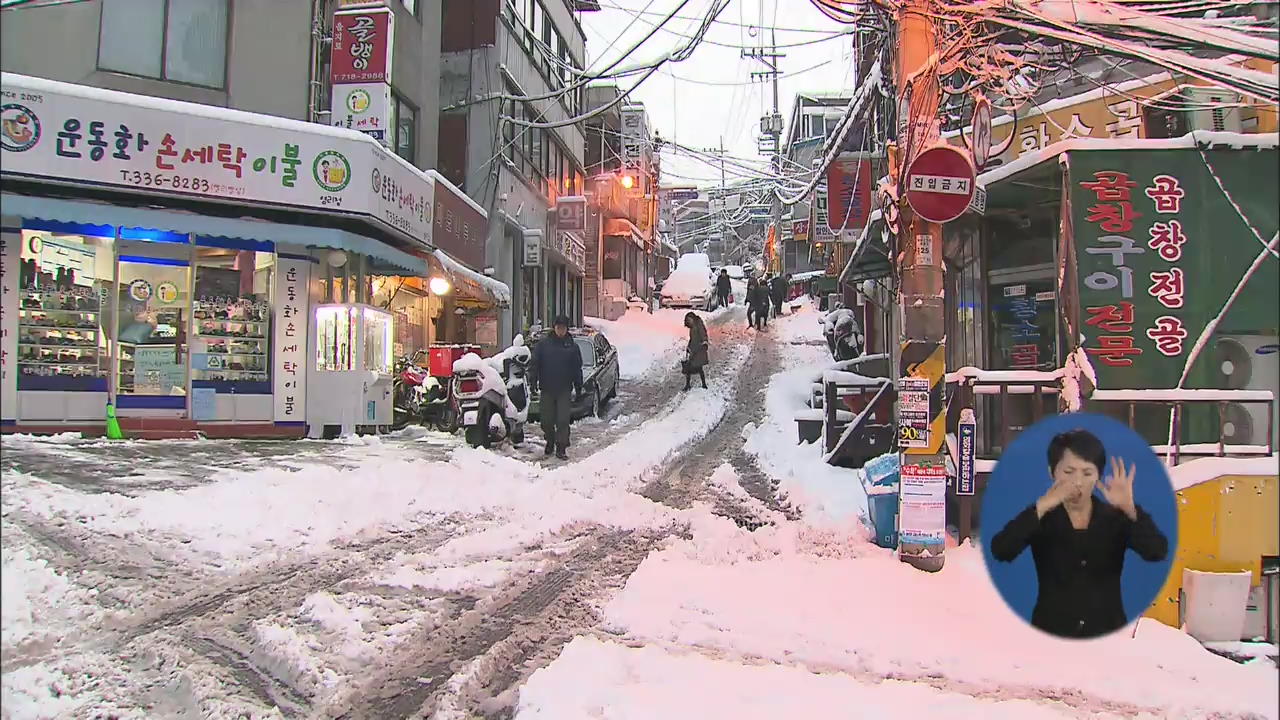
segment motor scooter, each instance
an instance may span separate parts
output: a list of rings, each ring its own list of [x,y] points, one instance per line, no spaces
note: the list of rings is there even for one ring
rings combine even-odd
[[[461,413],[461,423],[467,443],[473,447],[487,447],[508,439],[515,448],[524,443],[529,400],[526,378],[532,354],[519,335],[513,345],[502,353],[486,360],[473,353],[465,355],[453,364],[455,391]]]

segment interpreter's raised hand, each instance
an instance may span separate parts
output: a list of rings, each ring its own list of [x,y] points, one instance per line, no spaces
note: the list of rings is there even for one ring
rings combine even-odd
[[[1036,501],[1036,510],[1039,517],[1043,517],[1045,514],[1079,494],[1079,489],[1076,483],[1062,482],[1056,482]]]
[[[1128,465],[1120,458],[1112,457],[1110,462],[1111,472],[1101,485],[1101,489],[1104,499],[1110,504],[1126,513],[1132,519],[1136,519],[1136,511],[1133,494],[1133,486],[1136,470],[1136,465]]]

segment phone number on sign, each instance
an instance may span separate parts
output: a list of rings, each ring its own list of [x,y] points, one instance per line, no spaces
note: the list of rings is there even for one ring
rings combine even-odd
[[[209,192],[215,187],[207,179],[170,174],[121,170],[122,181],[130,184],[147,187],[157,187],[200,192]]]

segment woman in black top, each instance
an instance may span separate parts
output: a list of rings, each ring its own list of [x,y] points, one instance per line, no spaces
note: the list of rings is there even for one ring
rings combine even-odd
[[[1143,559],[1152,563],[1165,559],[1169,542],[1147,513],[1133,501],[1134,468],[1118,458],[1112,458],[1110,480],[1100,485],[1105,502],[1092,495],[1107,461],[1105,448],[1096,436],[1082,429],[1055,435],[1047,450],[1053,484],[1041,498],[1014,518],[991,540],[991,553],[998,561],[1011,562],[1030,544],[1040,588],[1031,621],[1036,628],[1061,637],[1092,638],[1121,629],[1128,621],[1122,604],[1121,579],[1126,550],[1131,548]]]

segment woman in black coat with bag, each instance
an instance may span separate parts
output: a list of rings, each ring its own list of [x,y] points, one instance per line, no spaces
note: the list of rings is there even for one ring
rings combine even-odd
[[[682,371],[685,375],[686,383],[684,390],[690,390],[692,377],[696,374],[700,378],[703,389],[707,388],[704,368],[709,362],[709,341],[706,327],[702,319],[696,313],[690,312],[685,315],[684,324],[689,330],[689,339],[687,347],[686,357],[682,363]]]

